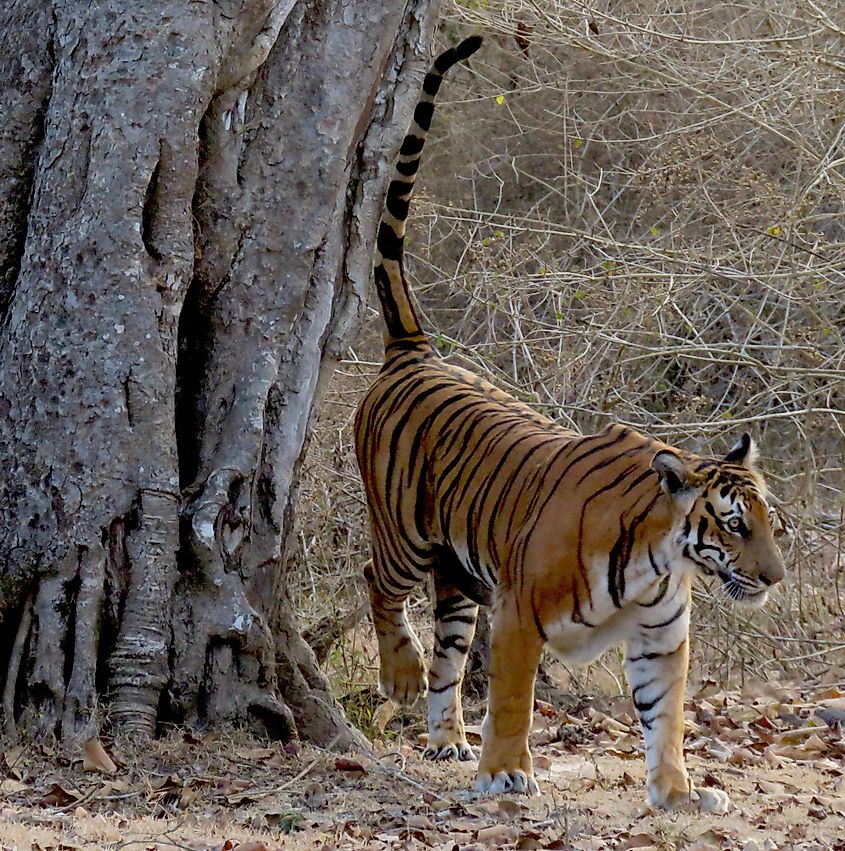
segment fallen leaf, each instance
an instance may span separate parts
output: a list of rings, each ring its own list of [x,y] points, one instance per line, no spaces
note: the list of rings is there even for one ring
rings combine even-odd
[[[113,774],[117,771],[117,767],[105,750],[102,744],[98,738],[94,738],[87,741],[84,748],[83,771],[98,772],[109,774]]]
[[[509,819],[515,819],[521,817],[528,809],[525,805],[509,799],[500,799],[496,801],[498,813],[503,817]]]
[[[549,758],[543,755],[535,755],[532,760],[535,770],[540,771],[547,771],[551,768],[552,762]]]
[[[734,765],[751,764],[755,764],[762,761],[762,757],[758,754],[745,747],[735,748],[728,759],[729,763]]]
[[[641,849],[657,845],[657,840],[654,835],[646,833],[639,833],[637,834],[629,835],[621,844],[617,846],[618,851],[629,851],[629,849]]]
[[[11,777],[18,780],[23,780],[23,775],[22,769],[24,757],[26,756],[26,749],[22,746],[15,746],[5,751],[2,756],[7,770]]]
[[[535,705],[535,710],[541,715],[547,718],[555,717],[558,714],[553,705],[545,701],[535,699],[534,703]]]
[[[366,770],[360,762],[351,759],[340,757],[335,760],[335,769],[352,774],[363,775],[367,773]]]
[[[755,708],[741,704],[726,707],[725,713],[730,720],[736,724],[746,723],[755,720],[760,717],[760,712]]]
[[[477,744],[482,744],[482,732],[481,725],[467,725],[465,728],[465,733],[468,743]]]
[[[499,824],[477,830],[476,841],[486,843],[498,840],[507,841],[513,838],[514,832],[514,828],[508,825]]]
[[[278,755],[277,749],[265,747],[254,747],[250,748],[239,748],[235,750],[236,755],[245,761],[250,763],[266,761]]]
[[[75,802],[81,797],[81,793],[77,790],[73,788],[66,788],[55,782],[48,791],[40,798],[40,803],[47,806],[54,806],[65,807]]]
[[[708,848],[734,847],[729,836],[712,828],[711,828],[695,837],[695,844]]]
[[[733,752],[732,749],[718,739],[711,739],[707,746],[707,751],[718,759],[726,761],[730,758]]]
[[[708,771],[703,777],[703,786],[713,788],[724,789],[725,787],[721,780],[716,776]]]
[[[792,745],[797,744],[821,732],[825,732],[828,727],[812,726],[787,731],[777,734],[773,738],[774,742],[779,745]]]

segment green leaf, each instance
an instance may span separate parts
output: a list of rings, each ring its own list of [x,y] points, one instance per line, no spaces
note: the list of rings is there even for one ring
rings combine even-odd
[[[503,95],[499,94],[496,98],[496,103],[500,105],[502,105],[503,104],[505,99]]]

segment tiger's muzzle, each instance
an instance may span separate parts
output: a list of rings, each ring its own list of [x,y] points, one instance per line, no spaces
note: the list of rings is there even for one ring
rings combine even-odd
[[[783,580],[785,576],[785,569],[781,556],[777,554],[766,560],[765,565],[757,564],[756,569],[756,575],[749,576],[745,571],[720,569],[716,571],[722,582],[722,587],[725,593],[737,604],[754,608],[758,608],[765,604],[770,587]]]

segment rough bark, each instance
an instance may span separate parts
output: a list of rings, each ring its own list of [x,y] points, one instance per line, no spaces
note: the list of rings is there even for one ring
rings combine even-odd
[[[232,4],[102,2],[11,0],[0,12],[0,320],[0,456],[6,476],[0,484],[0,633],[15,637],[0,649],[4,726],[83,740],[97,730],[96,705],[106,699],[119,729],[149,736],[163,719],[194,723],[249,719],[283,739],[297,732],[323,742],[354,740],[294,622],[286,590],[286,547],[292,526],[297,480],[314,404],[363,307],[375,226],[390,159],[405,126],[427,57],[438,1],[261,0]]]

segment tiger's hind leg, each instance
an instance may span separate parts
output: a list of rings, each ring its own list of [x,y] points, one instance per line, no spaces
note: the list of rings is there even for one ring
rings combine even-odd
[[[479,607],[439,573],[435,573],[436,604],[435,609],[435,632],[433,658],[429,673],[428,716],[428,741],[423,756],[429,759],[454,759],[465,761],[474,759],[475,755],[466,740],[461,701],[461,692],[467,655],[474,635]]]
[[[428,685],[422,647],[407,619],[406,600],[417,581],[403,588],[383,580],[384,572],[379,570],[375,557],[365,566],[364,572],[368,585],[372,616],[378,642],[380,662],[379,692],[398,705],[410,706],[427,693]]]

